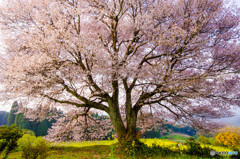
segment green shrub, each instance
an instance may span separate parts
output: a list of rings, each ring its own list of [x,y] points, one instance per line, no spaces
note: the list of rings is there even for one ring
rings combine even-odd
[[[23,137],[18,140],[18,144],[20,148],[22,151],[22,158],[27,159],[37,159],[37,158],[41,159],[45,159],[47,157],[48,153],[48,149],[49,145],[48,144],[45,140],[40,137],[31,136],[30,134],[24,134]]]
[[[203,144],[210,144],[211,143],[209,138],[208,138],[204,136],[200,135],[197,139],[196,141]]]
[[[17,140],[22,137],[22,134],[23,136],[21,129],[20,131],[16,125],[11,125],[13,126],[1,126],[0,129],[0,151],[3,159],[7,158],[8,154],[17,147]]]
[[[22,129],[23,133],[24,134],[28,134],[32,136],[36,136],[35,135],[34,131],[27,129]]]

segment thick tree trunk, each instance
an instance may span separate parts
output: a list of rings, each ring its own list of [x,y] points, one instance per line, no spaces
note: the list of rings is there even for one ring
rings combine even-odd
[[[127,129],[126,127],[127,132],[126,137],[125,137],[127,141],[135,141],[137,138],[136,134],[137,132],[136,128],[137,116],[137,112],[132,108],[131,93],[130,89],[126,89],[126,105],[125,109],[126,115],[127,125]]]
[[[129,115],[128,114],[127,125],[127,132],[126,137],[125,137],[127,141],[133,141],[137,140],[137,134],[136,136],[137,132],[136,125],[137,119],[137,115],[132,109]]]
[[[114,128],[117,135],[118,141],[121,143],[127,142],[131,142],[137,140],[136,135],[136,127],[137,117],[137,113],[132,107],[131,97],[131,93],[130,89],[126,89],[126,99],[125,108],[127,125],[125,128],[125,126],[122,119],[120,111],[118,98],[119,98],[118,82],[116,81],[112,83],[114,89],[112,98],[108,100],[109,110],[109,115]]]
[[[124,126],[119,110],[110,110],[109,114],[115,131],[117,135],[118,141],[121,143],[127,142],[131,142],[137,140],[136,132],[137,132],[136,126],[137,118],[137,114],[133,111],[129,114],[127,122],[127,128]]]
[[[113,125],[115,131],[117,135],[118,141],[121,143],[125,142],[129,142],[137,140],[136,133],[137,130],[136,129],[137,116],[135,112],[133,111],[131,111],[131,113],[127,121],[127,128],[124,126],[119,110],[111,110],[109,113],[111,121]]]
[[[109,113],[109,115],[115,131],[117,135],[117,137],[120,143],[121,142],[124,140],[124,139],[126,135],[126,130],[123,122],[121,116],[118,104],[118,102],[115,102],[111,100],[108,102],[110,110]],[[114,103],[116,104],[113,104]]]
[[[126,130],[120,115],[121,114],[115,111],[110,111],[110,118],[113,125],[115,131],[117,135],[117,137],[119,141],[120,142],[121,142],[125,139],[126,135]]]

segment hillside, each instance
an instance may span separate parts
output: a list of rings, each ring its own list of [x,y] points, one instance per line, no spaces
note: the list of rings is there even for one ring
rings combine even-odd
[[[9,112],[4,111],[0,111],[0,127],[2,125],[6,125],[7,124],[7,120],[8,118]]]

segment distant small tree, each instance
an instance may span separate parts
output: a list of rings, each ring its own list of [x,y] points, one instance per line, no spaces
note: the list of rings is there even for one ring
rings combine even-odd
[[[0,133],[1,147],[1,151],[3,158],[3,159],[7,158],[7,157],[10,152],[11,151],[17,147],[17,140],[22,137],[23,134],[21,130],[20,131],[16,125],[11,125],[13,126],[4,126],[0,127]]]

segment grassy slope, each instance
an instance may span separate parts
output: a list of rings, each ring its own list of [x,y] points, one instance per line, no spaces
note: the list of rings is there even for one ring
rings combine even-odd
[[[106,141],[95,141],[73,142],[68,142],[55,144],[54,143],[50,149],[49,156],[47,159],[95,159],[101,159],[99,158],[105,159],[109,159],[113,158],[113,152],[115,148],[113,145],[118,142],[115,140],[111,140]],[[184,141],[187,137],[185,136],[181,136],[181,134],[172,134],[165,137],[168,139],[142,139],[140,140],[149,146],[153,144],[164,146],[171,148],[172,150],[177,149],[186,149],[186,146],[184,146],[180,147],[176,145],[179,143],[178,140]],[[160,154],[153,154],[149,159],[167,158],[186,159],[195,159],[199,158],[199,157],[182,154],[182,156],[177,156],[169,155],[165,157],[160,157]],[[114,152],[114,157],[122,159],[132,158],[130,156],[126,156],[126,154],[122,152]],[[17,151],[13,152],[9,155],[9,159],[20,159],[21,155],[21,152]],[[219,147],[209,146],[213,149],[217,151],[231,151],[230,149]],[[142,156],[141,156],[137,156],[137,158],[147,158]],[[110,150],[112,149],[113,151]]]
[[[189,135],[177,133],[172,133],[168,135],[166,135],[161,137],[161,139],[166,139],[178,142],[185,142],[185,140],[189,137],[191,137]]]

